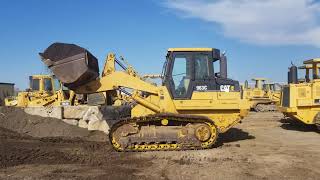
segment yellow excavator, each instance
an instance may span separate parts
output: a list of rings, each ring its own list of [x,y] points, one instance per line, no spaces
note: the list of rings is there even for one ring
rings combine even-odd
[[[5,98],[5,106],[28,107],[36,107],[55,106],[59,106],[76,105],[79,103],[76,99],[76,95],[74,92],[64,88],[60,82],[51,75],[33,75],[29,77],[30,83],[30,87],[25,91],[19,92],[17,96]]]
[[[39,53],[43,61],[52,71],[59,80],[66,86],[77,93],[86,94],[101,92],[105,92],[107,96],[106,105],[111,105],[115,102],[108,101],[109,97],[115,95],[115,91],[119,91],[135,102],[131,110],[131,116],[120,119],[111,128],[109,135],[110,141],[116,151],[124,151],[175,150],[200,149],[211,148],[215,143],[219,134],[224,133],[248,114],[249,108],[247,101],[241,98],[239,82],[227,78],[227,71],[226,56],[217,49],[209,48],[169,48],[161,77],[163,85],[158,85],[148,82],[137,73],[132,66],[126,66],[112,53],[108,54],[102,75],[100,78],[97,59],[87,50],[74,44],[54,43],[46,49],[43,53]],[[220,72],[216,72],[212,65],[216,61],[220,61]],[[116,71],[116,64],[122,69]]]
[[[271,83],[267,82],[267,79],[263,78],[254,78],[251,80],[255,82],[255,86],[254,88],[250,88],[248,84],[248,81],[245,82],[245,84],[242,89],[243,93],[243,97],[249,101],[251,109],[257,112],[263,112],[274,111],[278,110],[276,105],[280,102],[281,87],[279,84],[275,83]]]
[[[281,97],[281,105],[279,109],[284,115],[291,118],[302,122],[309,125],[317,125],[318,129],[320,128],[320,78],[319,76],[320,58],[315,59],[307,60],[303,62],[304,65],[297,68],[294,64],[289,68],[288,77],[288,85],[283,86]],[[298,80],[298,69],[305,70],[305,78]],[[312,77],[309,76],[312,72]]]

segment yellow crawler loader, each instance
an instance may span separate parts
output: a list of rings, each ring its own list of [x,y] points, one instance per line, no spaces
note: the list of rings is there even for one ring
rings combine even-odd
[[[169,48],[161,77],[162,85],[157,85],[146,81],[130,66],[126,66],[112,53],[108,54],[102,75],[100,78],[97,60],[90,52],[83,48],[73,44],[55,43],[50,46],[40,55],[43,61],[63,84],[77,93],[89,93],[106,92],[107,96],[113,96],[117,90],[126,95],[136,103],[132,108],[130,117],[119,119],[117,123],[112,126],[109,135],[110,141],[116,151],[178,150],[211,148],[215,143],[219,134],[225,132],[236,124],[247,115],[249,108],[247,101],[241,98],[239,82],[227,78],[226,57],[218,49],[208,48]],[[220,61],[220,72],[216,72],[213,66],[215,61]],[[113,101],[106,101],[107,105],[113,105]],[[123,70],[116,70],[116,64]]]
[[[311,59],[303,62],[304,66],[299,67],[299,69],[305,70],[305,78],[298,80],[298,68],[293,65],[289,68],[288,77],[288,85],[284,86],[281,95],[281,102],[280,111],[286,116],[310,125],[317,125],[318,129],[320,126],[320,82],[319,71],[320,59]],[[312,77],[310,77],[310,71],[312,71]]]
[[[5,106],[28,107],[37,107],[54,106],[58,106],[75,105],[79,102],[76,101],[76,94],[72,91],[64,89],[61,83],[51,75],[34,75],[29,77],[30,83],[30,88],[23,92],[19,92],[16,97],[9,97],[5,99]]]
[[[255,86],[254,88],[250,88],[247,81],[246,81],[242,91],[243,91],[243,97],[249,101],[251,109],[257,112],[263,112],[274,111],[278,110],[276,105],[280,103],[280,97],[281,87],[279,84],[273,83],[266,83],[267,79],[263,78],[254,78],[251,80],[255,82]]]

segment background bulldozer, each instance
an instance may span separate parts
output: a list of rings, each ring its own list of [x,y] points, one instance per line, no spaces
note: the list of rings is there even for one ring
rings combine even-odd
[[[61,83],[55,78],[51,75],[34,75],[29,77],[30,83],[29,88],[25,91],[19,92],[17,96],[9,97],[5,99],[5,106],[30,107],[36,107],[55,106],[59,106],[76,105],[80,103],[77,99],[75,93],[63,87]]]
[[[255,84],[254,88],[250,87],[249,88],[248,81],[246,81],[242,91],[243,91],[243,97],[249,101],[251,109],[255,110],[257,112],[262,112],[275,111],[277,110],[277,106],[275,105],[279,104],[280,100],[281,87],[279,84],[273,83],[266,83],[267,79],[263,78],[254,78],[251,80],[255,82]]]
[[[268,95],[275,105],[279,106],[280,104],[281,93],[282,85],[281,85],[278,83],[273,83],[267,82],[266,84],[265,82],[264,88]]]
[[[115,104],[113,97],[120,93],[127,96],[121,100],[133,102],[130,116],[122,118],[117,118],[117,122],[111,128],[109,135],[110,140],[115,150],[120,151],[178,150],[210,148],[214,145],[219,134],[225,132],[239,122],[248,113],[249,107],[246,100],[241,98],[239,82],[227,78],[227,70],[226,57],[218,49],[208,48],[169,48],[161,77],[162,85],[148,82],[137,73],[132,66],[123,64],[113,53],[108,54],[102,74],[99,76],[98,60],[90,52],[83,48],[73,44],[55,43],[50,46],[40,55],[43,61],[64,85],[77,93],[86,94],[101,92],[106,92],[106,106]],[[220,72],[213,68],[213,63],[220,60]],[[117,65],[123,70],[116,70]]]
[[[298,68],[305,71],[305,77],[301,79],[298,79],[298,69],[294,64],[289,68],[288,77],[288,85],[284,85],[281,95],[281,104],[280,111],[286,116],[310,125],[317,125],[318,129],[320,126],[320,84],[319,71],[320,59],[311,59],[303,62],[304,65]],[[309,76],[312,74],[312,77]]]

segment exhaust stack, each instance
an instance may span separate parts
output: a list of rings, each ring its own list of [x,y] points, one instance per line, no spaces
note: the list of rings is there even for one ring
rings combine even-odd
[[[225,56],[225,52],[221,54],[220,63],[220,77],[223,78],[228,78],[227,65],[227,57]]]
[[[293,63],[292,65],[289,69],[288,76],[288,84],[298,84],[298,70],[297,65],[296,67]]]

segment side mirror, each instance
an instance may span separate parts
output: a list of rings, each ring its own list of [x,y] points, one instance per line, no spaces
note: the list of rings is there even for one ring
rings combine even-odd
[[[216,73],[215,72],[215,77],[221,78],[219,77],[221,77],[220,72]]]

